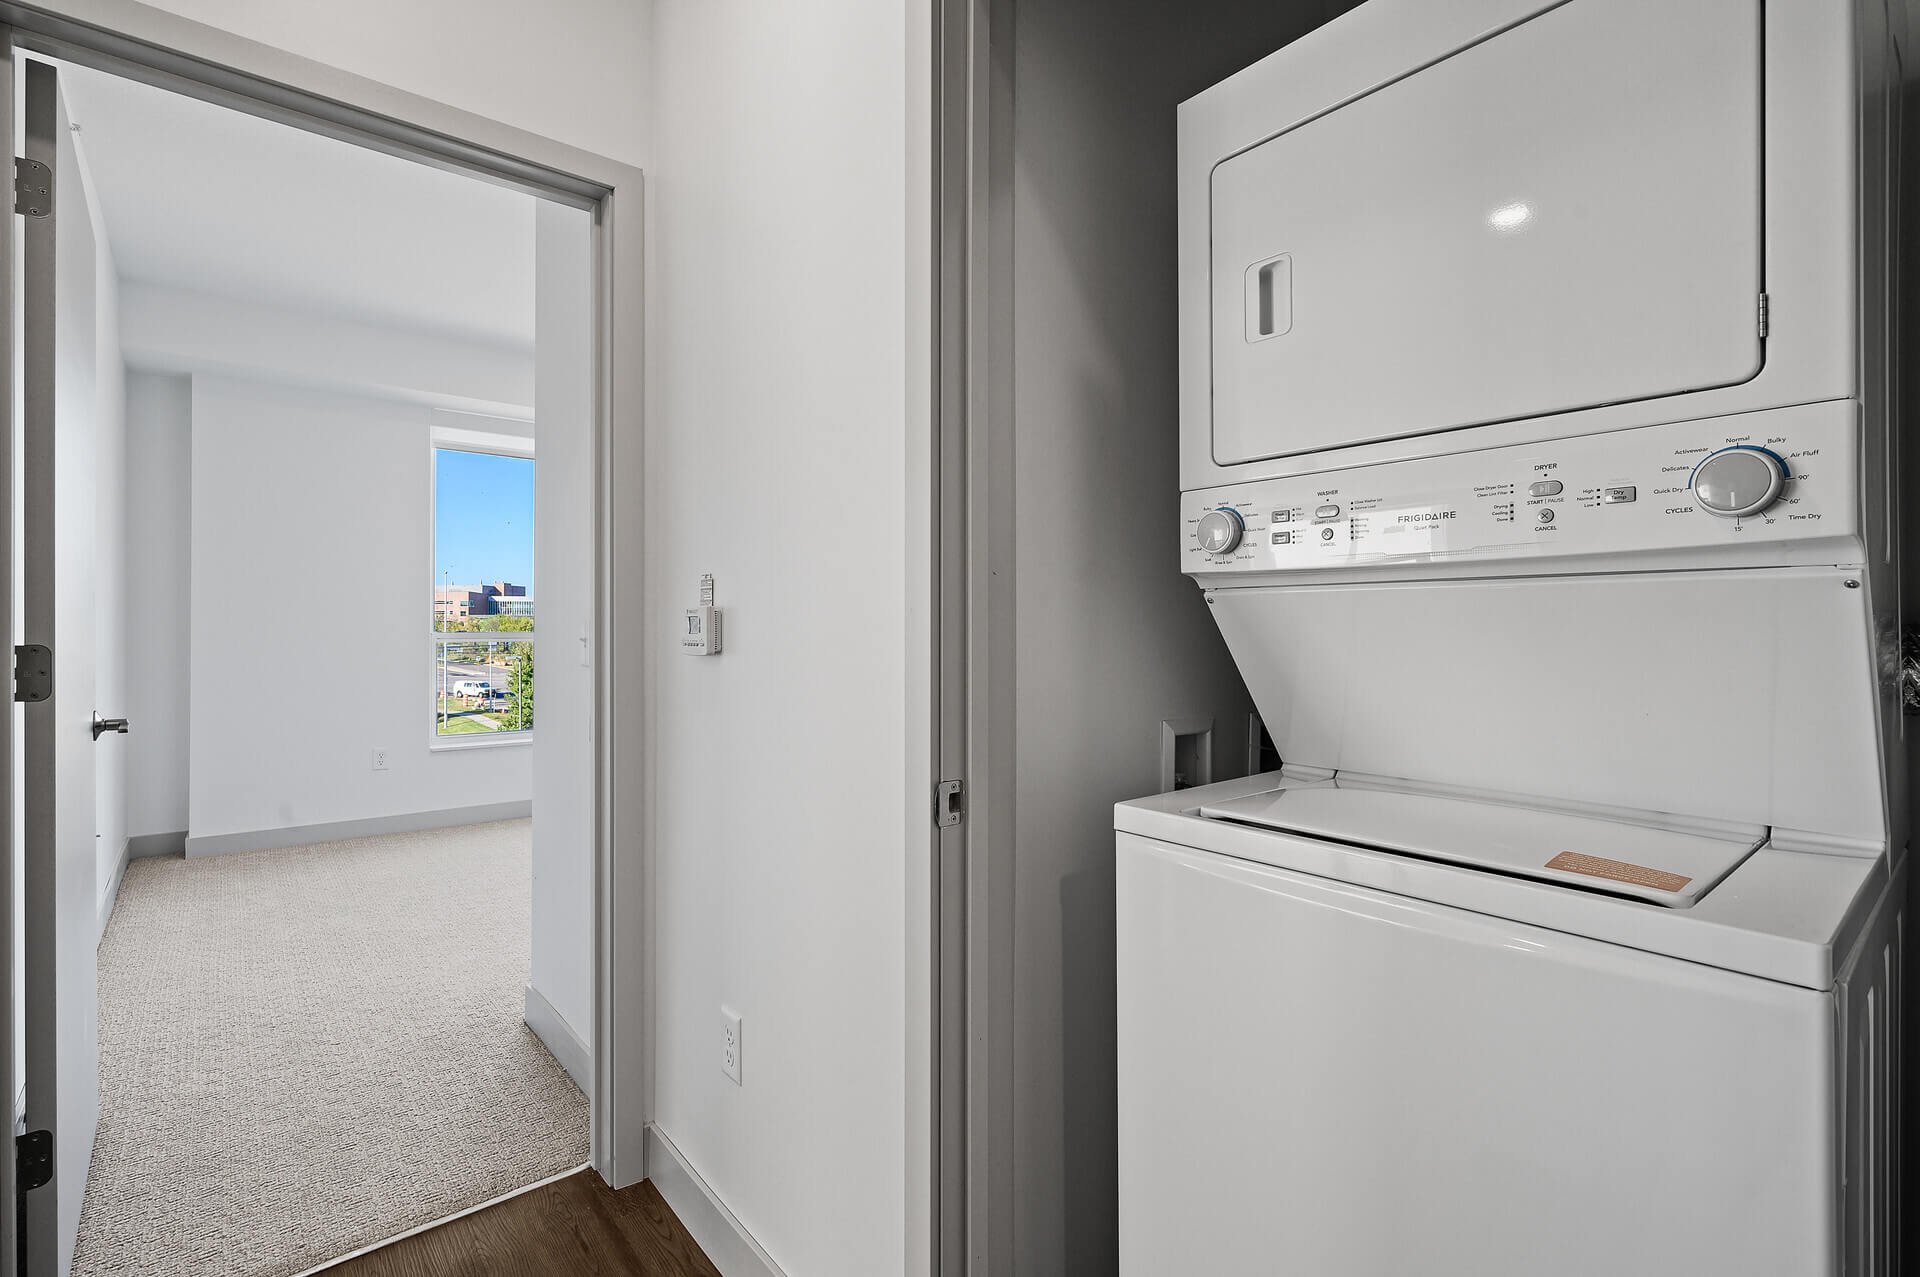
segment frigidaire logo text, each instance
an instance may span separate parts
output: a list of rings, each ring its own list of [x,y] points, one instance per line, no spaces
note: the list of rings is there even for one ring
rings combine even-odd
[[[1398,516],[1398,521],[1404,523],[1414,523],[1456,518],[1457,511],[1449,509],[1440,511],[1432,511],[1410,514],[1405,514]]]

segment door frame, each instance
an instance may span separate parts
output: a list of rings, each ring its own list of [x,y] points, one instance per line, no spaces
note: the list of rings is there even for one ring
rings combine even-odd
[[[931,911],[932,1093],[930,1132],[933,1178],[930,1271],[938,1277],[982,1277],[1012,1270],[1014,1257],[1014,952],[1015,650],[1012,213],[1014,0],[933,0],[933,279],[930,608],[932,625],[929,743],[937,777],[962,782],[964,804],[960,822],[933,828]]]
[[[643,546],[646,435],[643,413],[643,175],[638,168],[128,0],[69,0],[61,13],[39,5],[0,0],[0,128],[13,135],[13,51],[35,53],[123,76],[309,131],[589,210],[593,220],[595,646],[593,1019],[591,1165],[615,1188],[646,1178],[646,1132],[653,1104],[653,990],[649,948],[652,863],[647,671],[651,660]],[[11,628],[13,463],[10,449],[0,449],[0,624]],[[14,1158],[0,1156],[0,1277],[15,1272]],[[14,979],[13,888],[11,872],[0,874],[0,982]],[[15,431],[11,359],[0,383],[0,421]],[[11,247],[0,265],[0,290],[13,293],[22,269]],[[12,827],[12,786],[0,783],[0,828]],[[11,773],[12,733],[0,731],[0,778]],[[17,1089],[10,1049],[0,1070],[10,1099]],[[11,343],[12,307],[0,307],[0,337]]]

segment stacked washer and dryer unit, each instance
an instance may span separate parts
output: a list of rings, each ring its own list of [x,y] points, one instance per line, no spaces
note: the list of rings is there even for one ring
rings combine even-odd
[[[1286,765],[1278,772],[1123,804],[1117,811],[1121,1272],[1302,1275],[1885,1274],[1897,1263],[1900,951],[1905,846],[1888,280],[1901,28],[1879,0],[1373,0],[1180,107],[1181,548]]]

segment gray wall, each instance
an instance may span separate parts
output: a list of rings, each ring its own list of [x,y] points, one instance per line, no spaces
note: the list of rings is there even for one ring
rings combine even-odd
[[[1116,1271],[1112,803],[1158,790],[1161,720],[1198,715],[1215,719],[1215,780],[1242,773],[1249,699],[1195,587],[1181,575],[1177,541],[1174,105],[1353,6],[1349,3],[1114,0],[1015,0],[1013,39],[1014,466],[1017,729],[1015,769],[1014,1247],[1018,1274],[1104,1274]]]
[[[126,382],[127,470],[134,478],[128,489],[127,591],[128,665],[126,715],[137,728],[126,737],[128,832],[131,836],[180,833],[187,829],[190,534],[192,387],[190,377],[135,370]]]

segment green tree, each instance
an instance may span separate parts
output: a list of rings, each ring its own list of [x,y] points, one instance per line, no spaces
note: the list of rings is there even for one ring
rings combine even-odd
[[[534,655],[532,644],[524,644],[511,660],[508,693],[508,704],[500,722],[505,730],[530,730],[534,724]]]

